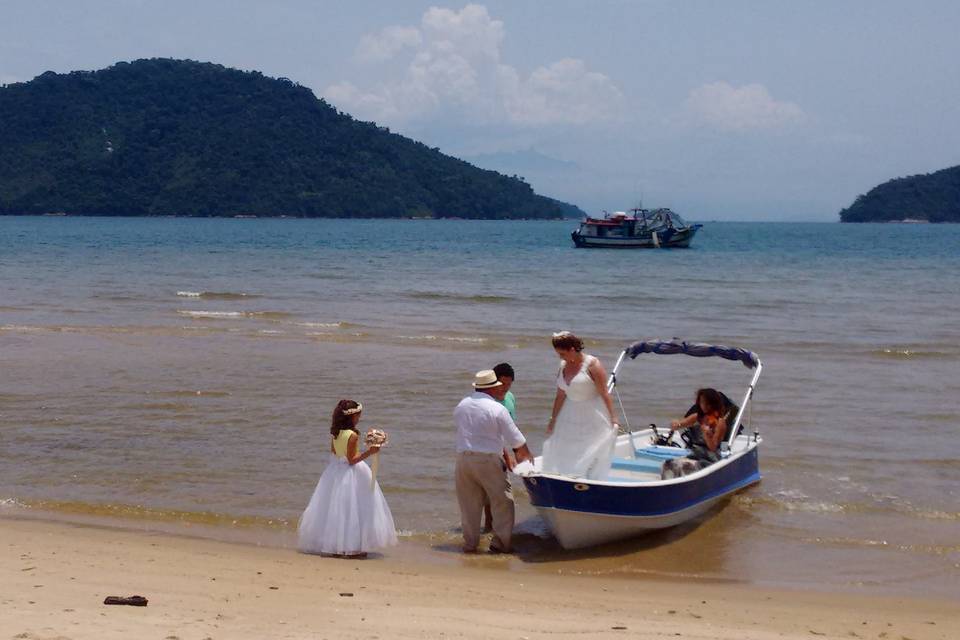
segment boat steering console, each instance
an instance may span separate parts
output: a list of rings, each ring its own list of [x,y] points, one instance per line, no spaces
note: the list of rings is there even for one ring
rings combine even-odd
[[[667,446],[681,448],[681,445],[671,439],[669,429],[665,435],[663,435],[659,432],[656,424],[650,422],[649,426],[653,432],[653,437],[652,444],[659,446]],[[691,445],[690,438],[685,429],[681,434],[681,438],[689,449],[690,443]]]

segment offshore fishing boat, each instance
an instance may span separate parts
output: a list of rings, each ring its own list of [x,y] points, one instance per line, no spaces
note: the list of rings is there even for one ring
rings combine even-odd
[[[687,248],[702,224],[689,224],[680,216],[668,208],[649,209],[636,208],[629,210],[632,215],[619,211],[601,218],[586,217],[577,229],[572,232],[571,236],[576,247],[593,248]]]
[[[675,526],[705,513],[727,496],[760,481],[759,447],[762,442],[758,430],[746,435],[741,428],[762,368],[761,362],[753,352],[738,348],[674,340],[668,341],[642,341],[625,348],[610,374],[607,386],[611,393],[615,390],[617,372],[626,358],[634,359],[641,354],[683,354],[696,357],[716,357],[741,363],[753,372],[729,433],[720,448],[720,459],[688,475],[663,479],[661,472],[666,461],[687,456],[691,452],[681,434],[658,429],[652,424],[646,429],[631,430],[627,421],[625,433],[617,438],[610,470],[601,480],[542,472],[542,458],[517,466],[513,471],[523,482],[531,502],[563,548],[576,549],[636,536],[654,530]]]

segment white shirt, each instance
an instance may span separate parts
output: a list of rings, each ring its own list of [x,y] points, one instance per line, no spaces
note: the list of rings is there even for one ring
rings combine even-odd
[[[459,402],[454,412],[454,419],[457,429],[457,453],[470,452],[499,454],[503,450],[505,442],[512,450],[525,444],[525,438],[515,424],[506,408],[486,393],[476,391]]]

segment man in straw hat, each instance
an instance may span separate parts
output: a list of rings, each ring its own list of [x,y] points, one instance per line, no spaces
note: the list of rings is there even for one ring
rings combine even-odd
[[[470,554],[477,551],[481,529],[481,519],[485,501],[489,500],[493,517],[493,535],[490,546],[490,552],[510,553],[514,516],[514,505],[511,488],[501,456],[505,445],[513,450],[518,461],[532,460],[526,441],[505,407],[501,403],[506,389],[493,370],[484,370],[476,373],[473,385],[475,391],[460,402],[453,413],[457,431],[457,458],[455,478],[464,542],[463,551]]]

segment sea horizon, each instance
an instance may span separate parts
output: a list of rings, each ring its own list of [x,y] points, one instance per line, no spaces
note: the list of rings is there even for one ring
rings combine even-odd
[[[509,222],[575,222],[581,220],[584,216],[577,216],[557,218],[470,218],[454,216],[398,216],[388,217],[366,216],[339,217],[333,216],[302,216],[286,214],[267,215],[242,213],[218,216],[205,216],[181,214],[142,215],[138,214],[122,215],[84,214],[59,212],[39,213],[3,213],[0,217],[21,218],[42,218],[55,217],[121,219],[139,218],[150,219],[260,219],[293,220],[382,220],[415,221],[431,220],[444,221]],[[932,222],[928,220],[907,218],[897,220],[866,222],[847,222],[837,219],[793,217],[766,219],[750,218],[722,219],[707,217],[693,217],[678,211],[688,222],[716,224],[733,223],[768,224],[828,224],[837,223],[853,225],[898,225],[903,224],[944,225],[959,224],[952,221]],[[586,216],[595,217],[624,209],[598,212],[594,214],[587,212]]]

